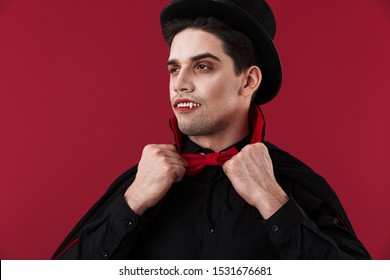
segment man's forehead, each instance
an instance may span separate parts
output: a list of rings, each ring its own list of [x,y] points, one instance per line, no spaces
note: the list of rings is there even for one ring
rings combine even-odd
[[[182,31],[175,36],[172,42],[170,50],[170,55],[168,60],[178,60],[187,59],[191,60],[208,57],[216,60],[221,61],[221,56],[223,55],[224,51],[222,40],[215,35],[211,33],[204,31],[196,29],[186,29]]]

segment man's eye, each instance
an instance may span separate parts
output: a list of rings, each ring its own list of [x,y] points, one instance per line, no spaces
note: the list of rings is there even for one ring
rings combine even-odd
[[[174,66],[173,66],[169,68],[169,72],[172,74],[178,72],[179,68]]]
[[[196,68],[202,70],[210,70],[211,68],[212,67],[206,64],[201,63],[197,65]]]

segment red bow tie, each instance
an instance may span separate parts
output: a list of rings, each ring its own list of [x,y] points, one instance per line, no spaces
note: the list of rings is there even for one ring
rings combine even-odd
[[[188,163],[186,171],[187,176],[195,176],[207,166],[211,166],[216,165],[222,166],[225,162],[229,160],[239,152],[234,146],[228,150],[223,152],[218,152],[206,154],[180,154]]]
[[[179,130],[177,120],[174,115],[170,120],[170,125],[175,137],[175,140],[178,152],[183,158],[187,160],[188,165],[185,173],[189,176],[194,176],[203,170],[206,166],[215,165],[219,165],[221,166],[239,152],[235,147],[233,147],[226,151],[206,154],[186,154],[182,153],[181,145],[182,135],[181,131]],[[262,113],[259,107],[253,104],[250,109],[249,116],[249,122],[251,126],[252,132],[252,136],[250,144],[261,142],[263,139],[265,122],[264,121]]]

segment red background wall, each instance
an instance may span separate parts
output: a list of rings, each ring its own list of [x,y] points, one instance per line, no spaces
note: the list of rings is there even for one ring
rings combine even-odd
[[[168,75],[164,65],[169,52],[160,35],[159,13],[167,0],[140,1],[118,0],[76,0],[60,1],[42,0],[26,1],[1,0],[0,6],[0,259],[48,259],[77,221],[117,176],[138,161],[143,146],[148,143],[172,143],[172,136],[166,122],[171,114],[168,99]],[[283,63],[284,81],[279,97],[264,108],[268,124],[268,139],[301,159],[326,178],[339,195],[360,238],[376,259],[390,259],[389,186],[390,148],[389,115],[390,95],[389,76],[390,54],[390,2],[386,0],[305,0],[297,1],[269,0],[278,21],[276,41]]]

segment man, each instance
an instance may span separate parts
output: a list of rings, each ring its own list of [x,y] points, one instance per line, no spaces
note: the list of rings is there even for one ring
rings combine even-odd
[[[138,166],[131,169],[116,180],[104,195],[81,220],[56,252],[53,258],[74,259],[312,259],[365,259],[370,257],[363,245],[359,242],[337,197],[324,179],[298,160],[264,140],[264,120],[259,106],[271,100],[278,92],[281,82],[281,67],[273,41],[275,33],[275,21],[271,10],[263,0],[177,0],[167,5],[161,13],[161,22],[164,36],[171,50],[167,64],[170,75],[170,97],[174,116],[170,121],[176,144],[147,145],[144,149]]]

